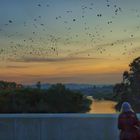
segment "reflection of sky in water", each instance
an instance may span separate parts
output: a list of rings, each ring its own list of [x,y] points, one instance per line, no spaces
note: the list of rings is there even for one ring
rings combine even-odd
[[[98,83],[105,82],[107,78],[111,83],[117,81],[118,74],[125,70],[132,59],[138,56],[140,50],[139,46],[140,20],[140,12],[139,8],[140,2],[139,0],[97,0],[75,0],[29,0],[31,1],[23,0],[2,0],[0,6],[0,57],[1,71],[0,73],[4,79],[8,79],[7,74],[16,75],[15,79],[22,82],[21,78],[25,77],[26,82],[29,76],[31,78],[31,82],[39,79],[45,76],[49,78],[48,82],[56,82],[56,80],[63,82],[73,81],[82,82],[91,82],[90,76],[102,73],[102,77],[106,77],[105,80],[97,76],[92,80]],[[103,74],[110,74],[115,76],[112,81],[111,81]],[[80,79],[85,79],[86,76],[86,81]],[[48,81],[45,78],[44,81]]]

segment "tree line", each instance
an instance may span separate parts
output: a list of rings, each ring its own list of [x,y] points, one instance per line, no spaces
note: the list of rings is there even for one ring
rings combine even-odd
[[[116,105],[116,109],[119,110],[120,110],[121,104],[125,101],[126,101],[130,102],[132,106],[136,112],[140,112],[140,57],[135,58],[129,65],[129,69],[130,67],[129,71],[124,71],[123,75],[122,76],[122,82],[115,85],[113,90],[115,94],[114,99],[119,103]]]
[[[7,82],[2,81],[1,84],[2,85],[0,91],[0,113],[70,113],[83,112],[87,112],[90,108],[91,101],[84,96],[84,95],[79,92],[71,91],[72,90],[66,88],[63,84],[57,84],[53,85],[48,89],[41,89],[41,83],[39,82],[37,82],[37,88],[33,88],[21,86],[18,89],[17,86],[19,84]],[[3,86],[3,85],[7,85],[8,86]],[[11,89],[12,86],[12,91]]]

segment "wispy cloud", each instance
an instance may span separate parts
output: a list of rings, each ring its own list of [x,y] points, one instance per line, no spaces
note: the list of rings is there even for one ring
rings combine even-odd
[[[22,68],[20,69],[25,68],[29,68],[29,66],[19,66],[13,65],[9,65],[4,67],[7,68],[18,69]]]
[[[99,48],[105,48],[106,49],[108,47],[114,47],[114,45],[121,45],[125,43],[129,43],[134,42],[132,43],[137,42],[139,42],[140,38],[140,37],[136,37],[132,38],[125,38],[114,41],[108,43],[104,43],[95,45],[93,46],[95,47],[86,49],[71,53],[68,55],[72,57],[72,56],[79,55],[92,52],[95,51],[93,52],[98,51]]]
[[[81,60],[79,61],[88,60],[102,60],[105,58],[101,58],[87,57],[67,57],[53,58],[43,58],[39,57],[41,58],[33,57],[23,57],[25,58],[21,58],[17,59],[19,58],[15,59],[8,59],[9,61],[14,62],[63,62],[72,61]],[[13,67],[14,69],[14,66],[10,66]]]
[[[17,75],[12,75],[6,76],[0,75],[1,78],[5,80],[12,81],[13,81],[13,78],[15,82],[16,81],[20,83],[36,83],[36,81],[39,81],[47,83],[74,83],[72,82],[79,83],[90,83],[99,84],[100,83],[107,84],[105,83],[110,84],[110,83],[113,84],[117,82],[120,82],[121,80],[121,73],[104,73],[100,74],[82,74],[66,75],[54,76],[42,75],[44,74],[40,75],[33,75],[29,74]]]

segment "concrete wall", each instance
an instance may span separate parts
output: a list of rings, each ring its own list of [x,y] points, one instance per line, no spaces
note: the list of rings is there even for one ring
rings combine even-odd
[[[118,115],[114,115],[82,114],[31,114],[1,114],[0,117],[0,140],[118,140],[117,119]]]

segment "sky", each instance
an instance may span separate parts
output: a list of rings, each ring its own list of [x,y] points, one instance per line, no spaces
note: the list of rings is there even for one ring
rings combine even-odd
[[[122,81],[122,72],[129,69],[129,65],[136,57],[140,56],[140,8],[139,10],[140,0],[63,0],[0,0],[0,80],[13,81],[24,84],[34,83],[40,81],[43,83],[82,83],[105,84],[114,84]]]

